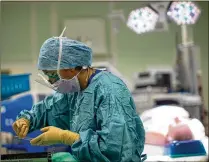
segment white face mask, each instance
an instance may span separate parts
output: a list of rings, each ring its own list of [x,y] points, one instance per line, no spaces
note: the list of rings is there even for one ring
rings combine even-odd
[[[59,73],[61,59],[62,53],[62,36],[66,28],[67,27],[65,27],[62,33],[58,38],[60,43],[59,52],[58,60],[57,73],[58,74],[60,79],[53,84],[50,84],[47,79],[45,79],[43,75],[39,74],[38,74],[40,78],[41,76],[42,81],[38,80],[35,80],[41,84],[46,86],[60,93],[64,93],[64,94],[68,93],[79,92],[81,90],[79,82],[78,77],[79,74],[82,70],[75,76],[71,79],[62,79]]]
[[[67,80],[68,79],[61,79],[54,83],[53,85],[55,88],[57,92],[66,94],[67,93],[79,92],[81,90],[80,87],[79,81],[77,76],[78,76],[80,72],[78,74],[71,79]]]

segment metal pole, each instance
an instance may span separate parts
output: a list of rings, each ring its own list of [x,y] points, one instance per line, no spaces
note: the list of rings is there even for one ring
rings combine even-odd
[[[179,73],[183,73],[182,77],[183,77],[181,83],[182,81],[183,87],[185,88],[191,92],[192,83],[191,79],[190,70],[189,56],[188,52],[189,52],[187,44],[188,43],[187,40],[187,27],[184,23],[184,25],[181,25],[181,33],[182,43],[182,47],[179,49],[183,52],[179,53],[183,56],[181,56],[183,65],[180,67],[184,69],[180,69]]]
[[[181,26],[182,40],[182,44],[185,45],[188,43],[188,38],[187,34],[188,36],[187,31],[187,26],[184,24],[182,25]]]
[[[192,81],[192,90],[193,94],[197,95],[199,94],[198,89],[198,82],[197,78],[198,80],[197,76],[198,78],[197,73],[198,69],[197,68],[197,60],[194,58],[198,58],[195,56],[197,55],[197,51],[195,47],[191,48],[190,48],[189,54],[190,62],[191,75]]]
[[[184,66],[186,69],[186,73],[188,74],[184,74],[188,76],[188,81],[190,92],[190,93],[194,94],[198,94],[198,90],[197,75],[197,70],[196,57],[195,55],[197,51],[194,51],[195,49],[193,42],[192,37],[190,38],[191,40],[189,42],[188,37],[188,30],[187,25],[183,24],[182,26],[181,24],[182,41],[182,44],[184,49],[183,58],[184,58],[184,62],[185,66]]]

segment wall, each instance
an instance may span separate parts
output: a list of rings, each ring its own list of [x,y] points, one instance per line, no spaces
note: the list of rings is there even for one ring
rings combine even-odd
[[[14,67],[13,71],[17,73],[20,71],[37,73],[36,66],[36,62],[39,49],[44,40],[53,35],[59,35],[63,28],[63,22],[65,18],[98,16],[107,19],[107,40],[111,39],[110,38],[109,22],[107,18],[109,7],[107,2],[27,2],[2,2],[1,8],[2,18],[2,31],[0,40],[1,42],[1,58],[3,67]],[[141,70],[145,68],[149,65],[173,65],[176,51],[175,37],[176,31],[180,36],[180,28],[173,23],[169,23],[169,32],[156,32],[138,35],[128,29],[124,22],[121,26],[119,34],[117,35],[118,59],[117,68],[126,76],[131,79],[133,72]],[[203,73],[204,89],[205,98],[208,99],[208,35],[208,2],[198,2],[203,11],[199,21],[195,24],[193,30],[195,43],[201,46],[201,60]],[[116,2],[114,8],[117,9],[123,9],[127,19],[128,14],[131,10],[145,5],[148,2]],[[110,42],[107,42],[109,51],[110,51]],[[104,58],[95,58],[99,60]],[[35,77],[33,74],[32,81]],[[207,104],[208,106],[208,100],[206,100]]]

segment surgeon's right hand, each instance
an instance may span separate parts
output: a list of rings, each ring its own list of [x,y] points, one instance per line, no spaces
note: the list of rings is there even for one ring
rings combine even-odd
[[[28,120],[24,118],[21,118],[17,120],[13,123],[13,126],[12,124],[13,129],[19,138],[23,138],[26,137],[27,134],[29,130],[29,122]]]

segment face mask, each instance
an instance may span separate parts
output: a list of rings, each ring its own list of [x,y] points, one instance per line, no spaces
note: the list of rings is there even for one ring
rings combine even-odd
[[[66,94],[67,93],[79,92],[81,90],[80,88],[79,79],[78,81],[78,76],[81,71],[78,74],[71,79],[67,80],[69,79],[61,79],[54,83],[53,85],[55,88],[57,92]]]
[[[81,71],[75,76],[71,79],[67,80],[69,79],[62,79],[59,73],[61,59],[62,51],[62,36],[66,28],[65,27],[62,33],[58,38],[59,38],[60,46],[59,51],[58,64],[57,69],[57,73],[60,79],[53,84],[50,84],[40,73],[39,75],[42,79],[45,82],[39,81],[38,80],[36,81],[60,93],[65,93],[63,94],[69,93],[78,92],[82,89],[80,89],[79,79],[78,81],[78,76]]]

